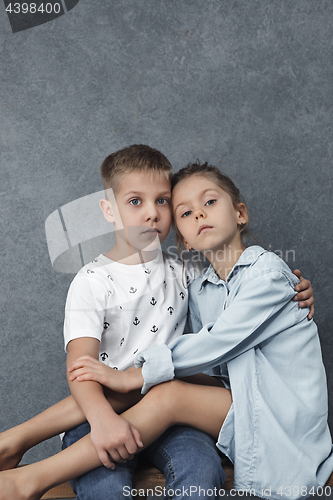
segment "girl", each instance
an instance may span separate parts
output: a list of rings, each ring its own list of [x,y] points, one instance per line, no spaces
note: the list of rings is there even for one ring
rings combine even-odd
[[[173,424],[184,424],[199,428],[217,439],[217,447],[235,463],[235,488],[249,489],[258,496],[270,498],[299,498],[311,495],[311,488],[325,483],[333,469],[332,445],[327,423],[327,397],[326,382],[316,327],[292,299],[297,280],[279,258],[257,246],[244,248],[241,237],[248,220],[247,211],[234,184],[213,167],[194,165],[180,171],[174,178],[173,209],[179,237],[187,249],[199,250],[211,263],[210,269],[191,285],[189,325],[194,333],[176,339],[170,346],[156,346],[140,354],[136,362],[143,368],[125,372],[105,370],[97,361],[87,357],[81,358],[70,366],[72,380],[95,380],[115,391],[129,392],[142,386],[144,394],[153,387],[138,404],[125,412],[122,417],[138,430],[145,447]],[[0,500],[37,500],[51,487],[88,471],[101,464],[91,438],[87,436],[58,455],[19,470],[8,471],[0,473]],[[114,438],[110,456],[116,461],[129,459],[136,449],[126,449],[126,435],[117,442]],[[209,369],[214,377],[196,374]]]

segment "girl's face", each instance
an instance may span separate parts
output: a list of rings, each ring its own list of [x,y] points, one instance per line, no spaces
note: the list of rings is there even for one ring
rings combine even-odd
[[[175,222],[183,238],[184,247],[188,249],[192,248],[201,252],[225,250],[226,246],[238,249],[242,247],[239,229],[239,225],[247,221],[246,206],[242,204],[235,208],[228,193],[222,189],[213,181],[204,176],[196,175],[180,182],[174,189],[172,195],[172,200]]]

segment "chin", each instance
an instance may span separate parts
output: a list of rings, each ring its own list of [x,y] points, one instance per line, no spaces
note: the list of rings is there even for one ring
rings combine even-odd
[[[147,252],[156,250],[161,247],[161,244],[159,239],[158,236],[155,240],[148,245],[143,247],[142,250],[143,251],[147,251]]]
[[[131,246],[135,247],[138,251],[153,251],[159,248],[161,244],[160,242],[159,235],[149,238],[145,237],[145,238],[140,237],[140,236],[134,241],[130,242]]]

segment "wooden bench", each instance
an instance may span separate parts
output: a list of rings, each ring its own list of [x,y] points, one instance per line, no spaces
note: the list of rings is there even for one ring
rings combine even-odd
[[[148,462],[140,462],[133,478],[133,488],[137,490],[143,490],[147,493],[147,489],[149,494],[153,494],[157,486],[164,487],[165,485],[165,479],[162,473]],[[74,498],[76,497],[69,483],[69,482],[53,488],[42,497],[43,500],[54,499]],[[233,487],[233,465],[226,457],[222,457],[222,464],[226,475],[226,479],[223,488],[230,491]],[[325,486],[331,486],[333,491],[333,472]],[[141,494],[139,498],[144,498]]]

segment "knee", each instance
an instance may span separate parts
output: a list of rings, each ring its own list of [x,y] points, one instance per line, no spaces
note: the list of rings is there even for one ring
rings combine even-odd
[[[158,407],[165,411],[172,412],[172,410],[177,404],[177,402],[179,406],[180,388],[181,381],[175,379],[170,381],[159,384],[150,389],[148,395],[153,401],[157,403]]]

